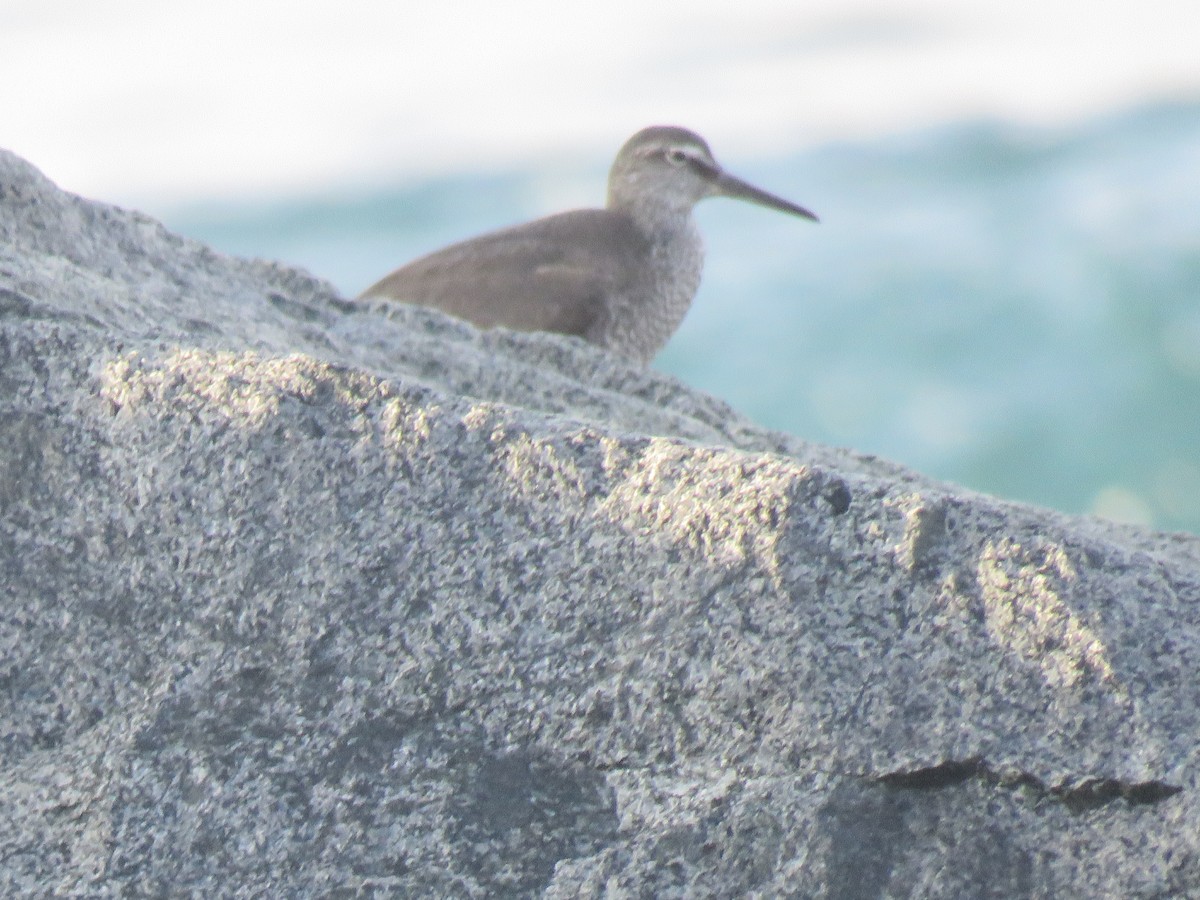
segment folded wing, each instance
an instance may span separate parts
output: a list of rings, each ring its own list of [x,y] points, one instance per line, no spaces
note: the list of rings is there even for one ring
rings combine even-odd
[[[501,326],[524,331],[549,331],[583,336],[603,312],[608,297],[633,289],[637,272],[642,271],[651,246],[624,213],[598,209],[568,212],[494,232],[444,248],[400,268],[366,290],[362,297],[381,297],[412,304],[433,307],[483,327]]]

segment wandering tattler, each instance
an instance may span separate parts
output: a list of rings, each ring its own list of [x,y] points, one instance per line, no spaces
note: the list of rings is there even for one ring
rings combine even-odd
[[[757,188],[721,169],[701,136],[678,126],[654,126],[638,131],[619,151],[609,174],[607,208],[569,211],[499,230],[444,248],[396,270],[365,291],[361,298],[384,298],[436,308],[484,327],[501,326],[517,330],[558,332],[577,335],[644,365],[663,347],[685,315],[699,286],[703,262],[703,243],[690,213],[697,202],[708,197],[726,196],[817,221],[811,211]]]

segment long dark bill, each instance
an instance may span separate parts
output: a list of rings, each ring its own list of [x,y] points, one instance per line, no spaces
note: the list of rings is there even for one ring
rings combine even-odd
[[[717,194],[731,198],[744,200],[758,205],[819,222],[818,217],[807,209],[754,186],[732,175],[720,170],[713,179]]]

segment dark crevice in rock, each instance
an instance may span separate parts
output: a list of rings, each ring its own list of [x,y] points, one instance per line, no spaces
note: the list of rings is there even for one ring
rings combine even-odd
[[[1160,802],[1182,792],[1182,787],[1158,781],[1132,782],[1109,778],[1088,778],[1051,786],[1031,774],[999,772],[990,767],[982,757],[971,757],[963,760],[948,760],[934,766],[889,773],[876,778],[883,785],[900,790],[933,790],[955,786],[973,778],[989,784],[1009,788],[1020,787],[1029,789],[1042,797],[1059,801],[1076,814],[1098,808],[1122,798],[1132,805],[1142,805]]]
[[[900,789],[921,790],[934,789],[952,786],[963,782],[972,777],[982,776],[987,769],[980,757],[974,757],[962,761],[950,760],[934,766],[911,770],[904,770],[879,776],[878,780],[887,786]]]
[[[849,509],[852,502],[852,494],[844,481],[835,477],[822,491],[822,495],[831,508],[834,515],[842,515]]]
[[[1104,806],[1120,797],[1132,805],[1142,805],[1160,802],[1181,792],[1183,787],[1154,780],[1143,782],[1127,782],[1116,779],[1089,779],[1069,788],[1061,787],[1051,788],[1050,793],[1062,800],[1074,812],[1081,812]]]

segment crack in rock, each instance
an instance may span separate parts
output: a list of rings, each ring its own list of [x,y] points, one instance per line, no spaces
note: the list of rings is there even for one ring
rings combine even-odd
[[[948,760],[934,766],[894,772],[877,777],[877,781],[891,788],[905,790],[932,790],[955,786],[973,778],[991,785],[1028,788],[1040,796],[1063,803],[1071,811],[1077,813],[1099,808],[1122,798],[1134,806],[1161,802],[1181,792],[1183,787],[1155,780],[1131,783],[1120,779],[1090,777],[1077,780],[1072,779],[1053,786],[1028,773],[1001,772],[994,769],[980,756],[960,760]]]

